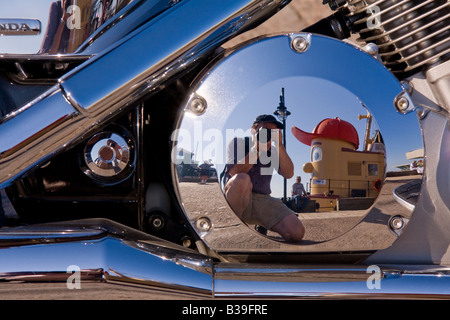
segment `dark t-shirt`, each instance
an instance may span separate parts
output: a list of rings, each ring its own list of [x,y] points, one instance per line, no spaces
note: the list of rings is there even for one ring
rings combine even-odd
[[[271,194],[270,184],[274,168],[278,170],[278,158],[273,150],[268,150],[268,152],[262,154],[256,160],[256,155],[250,155],[249,157],[250,163],[254,163],[253,167],[249,170],[248,174],[253,185],[252,193],[265,194]],[[244,160],[245,156],[249,153],[250,145],[248,136],[247,138],[235,138],[228,143],[227,150],[227,156],[225,184],[231,176],[227,173],[234,165],[239,163]]]

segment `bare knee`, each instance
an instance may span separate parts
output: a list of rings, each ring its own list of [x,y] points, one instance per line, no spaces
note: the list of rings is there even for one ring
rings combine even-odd
[[[233,176],[228,182],[225,188],[226,194],[230,191],[235,192],[237,192],[241,194],[250,194],[252,190],[253,186],[249,175],[245,173],[238,173]]]
[[[302,223],[297,218],[298,223],[293,228],[290,232],[290,236],[288,239],[288,241],[299,242],[304,238],[305,233],[305,229]]]
[[[274,226],[272,230],[280,234],[286,241],[295,242],[300,242],[303,238],[305,234],[305,229],[303,225],[296,215],[292,215],[288,216]]]
[[[252,192],[252,184],[250,178],[246,173],[240,173],[233,176],[227,183],[225,187],[225,194],[228,201],[231,207],[236,214],[241,217],[246,207],[248,206]]]

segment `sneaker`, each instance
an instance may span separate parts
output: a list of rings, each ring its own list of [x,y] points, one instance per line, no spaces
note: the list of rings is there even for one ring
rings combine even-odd
[[[263,235],[267,235],[267,229],[262,226],[256,225],[255,226],[255,230],[262,234]]]

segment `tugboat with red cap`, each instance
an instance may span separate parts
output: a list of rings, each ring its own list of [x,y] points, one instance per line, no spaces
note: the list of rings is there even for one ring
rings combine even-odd
[[[319,211],[344,210],[353,210],[366,209],[371,206],[380,192],[385,171],[385,150],[383,141],[380,132],[376,131],[372,138],[369,138],[371,121],[372,117],[369,113],[367,116],[359,116],[360,119],[367,118],[366,133],[363,150],[358,151],[359,143],[358,132],[352,124],[337,117],[324,119],[315,127],[312,133],[306,132],[294,126],[291,131],[299,141],[306,145],[311,146],[311,161],[303,164],[303,172],[312,173],[310,187],[310,198],[319,204]]]

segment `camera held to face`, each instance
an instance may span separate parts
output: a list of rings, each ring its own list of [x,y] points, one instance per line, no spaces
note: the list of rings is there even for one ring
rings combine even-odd
[[[267,143],[270,141],[271,141],[272,136],[271,129],[268,129],[264,127],[260,127],[262,128],[259,128],[256,134],[257,141],[261,143]]]

